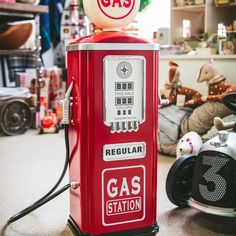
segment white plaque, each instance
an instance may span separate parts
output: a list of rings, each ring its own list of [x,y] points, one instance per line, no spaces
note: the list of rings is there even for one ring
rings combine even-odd
[[[108,144],[103,146],[103,160],[106,161],[110,161],[127,160],[144,158],[146,155],[146,143],[144,142],[133,142],[135,143],[130,143],[112,144]]]

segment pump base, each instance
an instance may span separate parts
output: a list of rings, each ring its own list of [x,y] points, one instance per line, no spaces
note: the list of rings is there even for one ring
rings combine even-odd
[[[68,220],[68,224],[71,230],[75,236],[122,236],[154,236],[158,233],[159,229],[159,227],[157,224],[157,223],[149,227],[135,229],[131,230],[115,232],[111,233],[103,234],[95,234],[97,235],[86,234],[82,233],[75,223],[71,217]]]

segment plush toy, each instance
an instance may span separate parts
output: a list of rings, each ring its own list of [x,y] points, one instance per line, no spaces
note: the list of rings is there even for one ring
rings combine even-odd
[[[170,60],[169,64],[170,68],[169,69],[169,80],[166,82],[164,87],[161,92],[161,98],[169,100],[170,104],[176,104],[178,99],[181,97],[183,101],[181,105],[185,106],[195,107],[194,101],[192,104],[187,104],[188,101],[192,99],[196,100],[200,100],[202,95],[200,93],[193,89],[185,87],[182,86],[182,83],[180,79],[180,73],[178,64]]]
[[[207,101],[222,102],[223,99],[226,94],[236,91],[236,85],[226,82],[226,78],[222,75],[219,74],[217,70],[213,61],[212,60],[202,66],[200,70],[198,81],[200,83],[204,82],[205,81],[208,85],[208,96],[202,96],[197,102],[198,103],[203,103]],[[192,100],[188,102],[188,104],[195,103],[196,104],[196,100]]]
[[[176,152],[176,157],[178,158],[184,155],[188,154],[197,155],[203,143],[201,138],[199,134],[195,132],[191,131],[193,132],[186,133],[179,141],[177,145]]]

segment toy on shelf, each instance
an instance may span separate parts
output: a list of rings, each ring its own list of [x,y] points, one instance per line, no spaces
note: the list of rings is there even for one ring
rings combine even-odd
[[[67,45],[76,40],[89,34],[90,32],[90,23],[88,19],[84,14],[82,8],[82,1],[74,0],[65,0],[64,8],[62,13],[60,31],[60,41],[61,41],[54,50],[55,60],[55,64],[61,67],[65,67],[65,56],[66,54],[65,49]]]
[[[78,39],[87,35],[88,35],[89,31],[89,22],[87,18],[83,13],[82,11],[79,11],[79,4],[77,0],[66,0],[65,2],[65,6],[63,12],[61,22],[61,41],[66,43],[66,44],[76,39]]]
[[[236,201],[235,203],[236,193],[235,185],[236,177],[236,126],[234,121],[233,129],[228,131],[224,130],[219,131],[218,135],[204,143],[201,147],[198,155],[186,155],[181,157],[175,161],[168,174],[166,184],[167,196],[171,202],[180,207],[192,207],[200,211],[205,213],[227,217],[236,217]],[[236,111],[236,92],[226,95],[223,99],[223,104],[235,113]]]
[[[226,82],[226,78],[222,75],[219,74],[215,66],[214,62],[211,60],[205,64],[201,67],[198,79],[198,83],[207,82],[209,88],[208,89],[208,95],[206,96],[202,96],[200,100],[197,102],[201,102],[203,103],[207,101],[222,102],[224,96],[232,92],[236,92],[236,85]],[[194,101],[192,100],[193,101],[189,101],[189,104]]]
[[[58,133],[60,128],[60,126],[58,120],[58,119],[55,113],[52,112],[52,110],[48,110],[47,115],[42,119],[41,124],[39,127],[38,133],[40,134],[47,133]]]
[[[191,131],[193,132],[186,133],[179,141],[177,145],[176,152],[176,157],[179,158],[184,155],[190,154],[193,155],[197,155],[203,143],[201,138],[200,135],[195,132]]]
[[[187,103],[188,101],[193,99],[195,101],[196,99],[196,101],[200,99],[202,95],[197,91],[193,89],[186,87],[182,86],[182,83],[180,79],[180,73],[179,66],[176,62],[170,61],[169,64],[170,68],[169,69],[169,80],[166,82],[164,87],[161,92],[161,98],[165,99],[169,99],[170,104],[175,104],[178,106],[185,106],[194,107],[198,105],[194,103],[190,104]]]

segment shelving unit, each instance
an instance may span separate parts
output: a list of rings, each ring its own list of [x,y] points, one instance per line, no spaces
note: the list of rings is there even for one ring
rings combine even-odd
[[[34,15],[32,16],[38,15],[44,13],[48,11],[48,7],[47,6],[37,5],[22,3],[0,3],[0,15],[2,12],[8,14],[17,14],[21,17],[25,17],[23,15],[24,13],[28,15]]]
[[[195,13],[196,12],[202,12],[205,8],[205,4],[201,4],[203,5],[197,5],[178,7],[172,7],[172,11],[178,11],[191,12]]]
[[[9,55],[19,55],[31,53],[34,54],[36,51],[36,49],[16,49],[14,50],[0,50],[0,56]]]
[[[171,17],[170,28],[170,43],[173,44],[178,39],[182,38],[183,34],[183,20],[186,19],[191,21],[191,35],[199,35],[200,32],[206,32],[210,35],[217,32],[219,23],[224,23],[227,25],[236,20],[236,3],[228,5],[222,5],[214,6],[214,0],[205,0],[205,4],[201,5],[195,5],[176,7],[176,0],[171,0],[170,13]],[[203,83],[197,83],[199,72],[203,64],[212,59],[213,59],[219,73],[225,76],[228,82],[235,84],[235,69],[236,55],[215,55],[201,53],[194,55],[189,55],[185,54],[179,55],[160,55],[160,74],[159,87],[163,88],[169,76],[169,61],[174,61],[179,65],[180,71],[180,77],[184,86],[196,89],[198,91],[206,95],[208,94],[208,87]]]
[[[201,33],[207,32],[210,35],[217,32],[217,27],[218,23],[224,22],[225,24],[229,24],[233,22],[236,18],[236,2],[229,5],[222,5],[214,6],[214,0],[206,0],[204,5],[191,5],[180,7],[176,7],[176,0],[171,0],[171,22],[170,43],[174,43],[176,39],[181,38],[183,34],[183,19],[187,19],[191,21],[191,31],[192,35],[198,35]]]
[[[48,12],[48,7],[46,6],[37,5],[22,3],[0,3],[0,23],[7,22],[17,21],[20,20],[25,20],[34,19],[36,23],[36,30],[35,47],[31,49],[26,49],[4,50],[0,50],[0,55],[1,65],[2,63],[2,59],[4,56],[11,55],[17,55],[32,54],[34,55],[35,65],[37,77],[37,101],[36,112],[39,112],[40,102],[40,91],[41,65],[40,55],[41,45],[40,41],[39,22],[39,15]],[[2,71],[3,77],[6,75],[5,71]],[[38,125],[37,122],[39,121],[36,121],[36,126]]]
[[[48,12],[48,7],[46,6],[40,6],[31,4],[17,3],[0,3],[0,23],[20,20],[24,20],[35,19],[37,27],[37,36],[39,36],[39,21],[38,17],[40,14]],[[6,50],[0,50],[0,55],[16,55],[28,53],[35,53],[40,47],[38,40],[38,38],[36,38],[36,48],[32,49],[33,50],[27,49]]]

